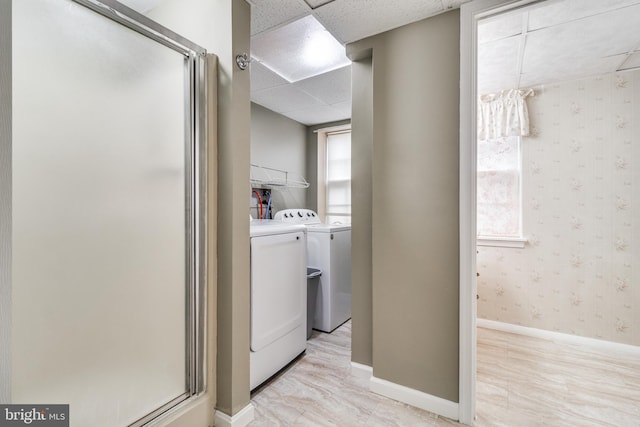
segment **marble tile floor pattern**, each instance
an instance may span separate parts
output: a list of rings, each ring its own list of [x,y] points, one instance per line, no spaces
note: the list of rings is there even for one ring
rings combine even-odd
[[[618,355],[576,345],[479,328],[478,334],[477,413],[476,426],[630,426],[640,427],[640,356]],[[461,425],[456,422],[375,394],[368,391],[368,380],[351,375],[350,342],[351,327],[349,321],[331,334],[326,334],[315,331],[308,343],[306,354],[266,385],[254,392],[251,399],[255,407],[255,418],[249,427],[324,426],[355,427],[395,426],[404,427]]]

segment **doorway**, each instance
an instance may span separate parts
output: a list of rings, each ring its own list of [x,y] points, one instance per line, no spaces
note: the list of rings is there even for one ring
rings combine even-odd
[[[572,5],[562,1],[527,1],[513,2],[477,1],[463,7],[463,32],[473,29],[462,42],[473,40],[471,63],[463,61],[463,72],[473,76],[462,92],[469,97],[469,110],[462,109],[464,126],[470,126],[461,143],[473,172],[466,179],[468,200],[476,200],[476,161],[482,155],[475,142],[477,96],[514,89],[534,92],[527,99],[530,127],[521,137],[522,161],[520,171],[521,186],[522,248],[509,248],[483,243],[477,260],[478,284],[465,289],[479,295],[478,309],[479,326],[499,328],[521,335],[527,333],[563,342],[617,348],[616,353],[637,352],[638,341],[632,327],[634,293],[628,291],[634,276],[632,257],[637,253],[637,237],[624,229],[633,225],[634,207],[628,204],[633,192],[630,142],[636,117],[633,112],[637,49],[640,40],[634,39],[638,1]],[[502,59],[511,58],[510,74],[499,71],[497,53]],[[507,86],[495,87],[489,76]]]

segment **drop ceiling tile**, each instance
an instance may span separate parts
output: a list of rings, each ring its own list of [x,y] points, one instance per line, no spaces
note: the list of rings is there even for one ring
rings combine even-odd
[[[443,5],[445,9],[451,9],[460,7],[462,4],[470,2],[472,0],[442,0]]]
[[[320,100],[329,105],[351,100],[351,66],[347,66],[339,69],[307,79],[294,83],[293,86]]]
[[[351,100],[347,101],[331,105],[331,107],[338,111],[345,119],[347,118],[351,119],[352,105]]]
[[[523,62],[523,73],[554,68],[560,71],[564,68],[573,69],[578,67],[577,63],[586,64],[592,57],[595,62],[601,58],[627,53],[637,47],[640,42],[640,32],[636,29],[640,28],[640,5],[607,13],[528,33]]]
[[[626,55],[618,55],[604,58],[592,58],[588,57],[574,58],[563,58],[552,61],[548,61],[544,66],[538,66],[535,70],[521,75],[521,87],[531,87],[561,81],[566,81],[613,72],[616,68],[624,59]]]
[[[314,16],[310,15],[283,26],[251,37],[251,55],[263,64],[289,81],[294,82],[349,65],[350,61],[346,56],[345,49],[322,25]]]
[[[556,25],[600,14],[604,12],[612,11],[632,5],[640,4],[640,0],[565,0],[553,2],[548,1],[532,7],[530,10],[529,23],[529,29],[534,30]],[[630,10],[622,13],[636,13]]]
[[[520,84],[517,74],[505,74],[503,75],[490,75],[483,78],[479,76],[478,93],[482,95],[499,92],[503,90],[518,88]]]
[[[322,106],[322,107],[307,109],[303,109],[282,113],[285,116],[305,125],[309,126],[343,120],[350,118],[350,107],[348,113],[344,111],[346,109],[342,108],[329,106]]]
[[[478,46],[478,66],[477,70],[478,82],[478,91],[483,94],[503,90],[515,88],[518,84],[518,51],[521,38],[520,35],[485,43]]]
[[[521,34],[522,30],[522,13],[504,13],[500,15],[482,20],[478,24],[478,42],[482,44],[488,42],[516,35]]]
[[[342,43],[348,43],[354,41],[417,21],[444,11],[441,0],[337,0],[314,10],[314,14],[323,25]]]
[[[304,0],[307,4],[307,5],[313,9],[314,9],[329,3],[336,0]]]
[[[289,83],[284,79],[257,61],[253,60],[250,66],[251,91],[259,91]]]
[[[635,52],[635,53],[628,57],[625,61],[620,68],[620,70],[626,70],[636,68],[640,68],[640,52]]]
[[[251,6],[251,35],[255,35],[267,30],[289,22],[311,13],[311,8],[302,0],[250,0]]]
[[[302,110],[317,107],[325,106],[325,104],[315,98],[300,90],[295,88],[291,85],[284,85],[258,91],[251,92],[251,100],[256,103],[275,112],[281,113],[298,109]]]

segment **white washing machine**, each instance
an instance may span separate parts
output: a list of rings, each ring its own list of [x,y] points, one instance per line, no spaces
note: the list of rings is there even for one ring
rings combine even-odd
[[[272,376],[306,350],[306,310],[307,306],[306,257],[306,228],[302,225],[290,224],[269,220],[252,220],[250,228],[251,272],[251,327],[250,350],[250,389],[254,389]]]
[[[351,225],[323,224],[320,220],[316,212],[306,209],[285,209],[277,212],[274,219],[293,224],[304,224],[307,228],[307,254],[308,266],[322,269],[322,274],[319,278],[318,294],[316,298],[316,304],[313,328],[326,332],[331,332],[339,326],[351,318],[351,301],[352,297],[351,280]]]

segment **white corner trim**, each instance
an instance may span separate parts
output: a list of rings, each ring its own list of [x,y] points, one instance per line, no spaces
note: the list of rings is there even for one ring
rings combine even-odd
[[[477,318],[477,326],[487,329],[491,329],[521,335],[551,340],[558,343],[579,345],[593,348],[602,351],[638,357],[640,357],[640,346],[631,345],[592,338],[579,336],[565,333],[540,329],[485,319]]]
[[[351,362],[351,375],[361,378],[370,379],[373,375],[373,368],[370,366],[362,364],[355,362]]]
[[[522,249],[529,240],[526,238],[519,238],[497,237],[478,236],[476,240],[478,246],[503,247],[513,248],[517,248]]]
[[[250,422],[254,420],[254,405],[250,403],[232,417],[218,410],[215,412],[214,421],[214,427],[243,427],[247,426]]]
[[[428,411],[454,420],[458,420],[459,414],[459,404],[413,389],[381,379],[375,377],[371,377],[370,384],[370,391],[390,398]]]

